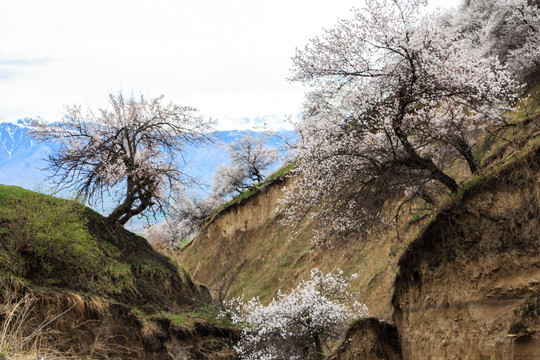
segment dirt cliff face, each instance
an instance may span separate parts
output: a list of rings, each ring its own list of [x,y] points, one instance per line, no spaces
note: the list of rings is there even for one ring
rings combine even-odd
[[[397,336],[397,329],[391,325],[373,318],[366,318],[358,321],[352,325],[345,335],[345,340],[341,345],[327,360],[402,360],[401,351]]]
[[[192,243],[182,252],[177,260],[191,275],[196,283],[203,284],[214,291],[214,296],[221,289],[229,288],[228,296],[239,296],[244,294],[247,299],[258,295],[263,302],[272,300],[279,289],[285,292],[294,287],[299,281],[308,277],[312,268],[318,268],[324,272],[330,272],[338,268],[342,269],[347,276],[357,272],[358,277],[351,285],[352,290],[359,292],[359,301],[366,303],[371,315],[388,320],[391,320],[391,293],[399,254],[391,249],[396,243],[386,238],[377,238],[369,242],[359,241],[355,237],[342,242],[336,241],[332,248],[319,248],[309,243],[318,224],[309,219],[299,224],[297,228],[284,226],[279,223],[280,215],[277,211],[279,201],[283,196],[284,189],[291,179],[285,179],[277,182],[219,214],[211,222],[201,229]]]
[[[417,222],[408,220],[401,238],[373,236],[367,242],[358,237],[335,243],[333,248],[316,248],[308,243],[318,224],[309,220],[292,229],[280,225],[276,209],[287,181],[275,184],[221,213],[202,229],[193,242],[181,255],[179,261],[193,276],[196,282],[207,285],[214,290],[230,289],[228,295],[260,296],[263,301],[269,301],[279,288],[285,292],[294,286],[315,267],[327,272],[339,267],[347,274],[358,273],[359,277],[352,285],[352,289],[359,292],[358,300],[366,303],[372,315],[395,325],[396,331],[391,334],[380,331],[368,323],[359,323],[349,331],[344,342],[331,359],[376,359],[393,358],[377,350],[385,347],[388,342],[398,344],[400,349],[393,354],[394,358],[414,359],[540,359],[540,324],[538,318],[540,307],[540,151],[537,140],[532,147],[504,165],[492,163],[492,170],[469,181],[437,215]]]
[[[537,303],[524,312],[516,311],[538,291],[540,283],[540,177],[539,172],[540,150],[536,150],[498,173],[465,192],[462,198],[439,215],[417,241],[413,242],[399,263],[400,273],[395,282],[395,292],[393,300],[395,325],[397,326],[404,359],[540,359],[540,328]],[[528,316],[522,326],[511,332],[511,327]]]

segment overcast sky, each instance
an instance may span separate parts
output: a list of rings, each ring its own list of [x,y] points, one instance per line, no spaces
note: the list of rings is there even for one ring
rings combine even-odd
[[[38,116],[49,121],[61,120],[64,105],[80,104],[93,109],[106,105],[107,94],[121,90],[125,93],[143,94],[149,98],[163,94],[169,100],[180,104],[198,107],[203,113],[218,120],[220,129],[240,129],[249,128],[265,117],[268,127],[277,128],[282,127],[285,116],[297,114],[301,110],[303,91],[301,85],[287,82],[296,46],[301,48],[324,27],[331,27],[338,18],[349,17],[349,8],[362,6],[359,0],[189,0],[0,0],[0,122]],[[431,0],[433,5],[454,6],[459,0]]]

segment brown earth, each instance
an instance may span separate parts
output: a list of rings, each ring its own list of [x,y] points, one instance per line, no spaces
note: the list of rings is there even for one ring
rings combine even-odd
[[[395,325],[397,326],[404,359],[540,359],[540,323],[538,319],[538,300],[526,311],[516,311],[539,290],[540,281],[540,147],[526,155],[468,190],[436,218],[419,238],[413,242],[400,261],[399,275],[396,280],[393,300]],[[521,328],[514,325],[524,319]]]
[[[341,345],[327,360],[401,360],[401,350],[397,335],[397,329],[391,325],[374,318],[366,318],[358,321],[349,328]]]
[[[362,241],[354,234],[344,241],[335,241],[332,247],[319,247],[309,244],[318,225],[310,219],[303,222],[296,228],[280,225],[281,216],[276,210],[283,195],[284,187],[293,179],[287,178],[276,182],[219,214],[201,229],[191,244],[180,253],[177,260],[191,275],[195,282],[203,284],[212,290],[216,298],[221,290],[229,288],[228,295],[236,297],[243,294],[248,299],[257,296],[264,302],[269,302],[280,289],[284,292],[296,286],[299,281],[308,277],[312,268],[318,268],[324,272],[331,272],[338,268],[342,269],[347,276],[357,272],[358,276],[351,284],[352,290],[358,292],[360,301],[366,303],[372,316],[387,320],[391,319],[391,291],[396,272],[399,249],[405,248],[406,240],[396,241],[396,237],[380,236],[368,242]],[[424,222],[421,221],[410,226],[409,233],[415,234]]]

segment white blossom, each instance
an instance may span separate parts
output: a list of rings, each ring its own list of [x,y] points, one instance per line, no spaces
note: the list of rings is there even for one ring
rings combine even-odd
[[[259,134],[247,134],[227,145],[226,149],[230,160],[230,165],[219,165],[214,174],[211,192],[220,197],[226,197],[236,193],[241,193],[255,184],[264,180],[266,171],[277,161],[279,154],[277,149],[267,145],[268,137],[263,133]]]
[[[458,157],[465,160],[472,172],[477,171],[478,165],[472,151],[478,131],[488,124],[505,124],[505,113],[515,99],[518,86],[505,67],[494,57],[481,57],[476,53],[471,54],[469,45],[459,35],[442,25],[437,14],[426,14],[423,10],[426,1],[412,0],[366,0],[366,8],[354,10],[352,19],[339,21],[337,25],[315,38],[294,57],[294,73],[292,79],[311,86],[312,90],[307,99],[304,117],[296,129],[300,134],[295,154],[298,178],[287,190],[281,209],[286,215],[284,223],[295,224],[307,215],[315,216],[323,222],[322,228],[341,232],[358,231],[385,220],[380,215],[386,200],[402,195],[406,189],[430,202],[434,186],[443,186],[453,192],[459,188],[457,182],[443,170]]]
[[[317,269],[313,269],[309,280],[301,281],[296,288],[288,294],[278,293],[277,298],[273,299],[268,306],[264,306],[257,297],[245,302],[243,297],[233,300],[230,304],[232,309],[230,315],[234,323],[245,327],[239,343],[235,348],[241,359],[295,359],[316,358],[322,356],[323,347],[328,345],[328,341],[337,339],[349,323],[355,318],[368,316],[367,307],[356,300],[356,294],[349,292],[349,281],[356,276],[346,277],[339,268],[335,274],[323,274]]]

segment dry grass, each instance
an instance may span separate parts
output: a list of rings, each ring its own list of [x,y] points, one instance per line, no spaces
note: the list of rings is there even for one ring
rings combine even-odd
[[[75,293],[49,293],[45,295],[34,291],[21,281],[11,277],[0,278],[0,360],[17,359],[82,359],[71,351],[63,352],[57,349],[65,348],[69,339],[63,336],[65,328],[74,327],[74,321],[78,322],[77,326],[85,325],[85,321],[89,323],[94,320],[85,320],[104,316],[109,313],[109,303],[101,299],[87,299]],[[107,348],[99,349],[99,343],[92,352],[96,354],[106,353]],[[88,355],[85,359],[91,359]]]
[[[0,319],[2,320],[0,328],[0,359],[15,359],[36,358],[56,356],[53,351],[43,345],[43,341],[47,334],[47,323],[41,323],[33,331],[29,331],[27,324],[36,322],[36,305],[39,300],[33,293],[29,291],[19,282],[11,279],[2,279],[0,286],[2,293],[2,302],[0,308]]]

